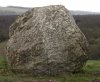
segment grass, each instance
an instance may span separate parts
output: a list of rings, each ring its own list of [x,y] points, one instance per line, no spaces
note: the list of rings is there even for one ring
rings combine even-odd
[[[30,75],[20,74],[15,74],[11,72],[9,72],[6,68],[6,59],[4,55],[0,55],[0,82],[9,82],[19,80],[22,82],[26,81],[24,82],[39,80],[45,80],[46,82],[51,79],[54,80],[56,80],[58,82],[68,82],[66,81],[71,82],[92,82],[94,80],[99,80],[99,82],[100,82],[100,60],[88,60],[86,64],[83,68],[83,71],[79,73],[71,74],[64,74],[53,76],[42,76],[34,77]]]
[[[5,69],[6,67],[6,63],[7,65],[6,61],[6,57],[4,55],[0,55],[0,69]]]
[[[83,68],[83,72],[78,73],[74,74],[73,74],[69,77],[70,79],[69,78],[70,82],[92,82],[94,80],[99,80],[99,82],[100,82],[100,60],[88,60],[86,64]]]
[[[89,60],[84,68],[85,71],[86,69],[86,72],[91,73],[97,72],[100,73],[100,60],[96,61],[97,60]]]

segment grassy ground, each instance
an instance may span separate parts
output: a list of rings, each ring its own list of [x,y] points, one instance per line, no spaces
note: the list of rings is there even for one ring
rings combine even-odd
[[[91,60],[87,61],[87,64],[83,67],[83,71],[79,73],[71,74],[65,74],[53,76],[42,76],[34,77],[30,75],[20,74],[15,74],[11,72],[6,69],[6,59],[4,55],[0,55],[0,82],[33,82],[39,80],[39,82],[52,82],[50,81],[55,82],[100,82],[100,60]]]

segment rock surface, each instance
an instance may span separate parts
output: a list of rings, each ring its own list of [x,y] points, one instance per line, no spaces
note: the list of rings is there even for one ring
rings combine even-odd
[[[9,67],[14,70],[23,70],[37,75],[40,74],[56,74],[66,72],[72,72],[79,71],[82,67],[88,58],[87,51],[88,44],[86,39],[84,35],[80,30],[76,24],[73,18],[69,12],[64,6],[60,5],[52,5],[50,6],[42,7],[38,7],[34,8],[31,10],[18,17],[15,22],[11,25],[9,34],[10,38],[7,44],[7,56]]]

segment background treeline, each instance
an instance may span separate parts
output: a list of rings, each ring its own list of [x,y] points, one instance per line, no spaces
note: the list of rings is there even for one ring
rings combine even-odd
[[[91,59],[100,59],[100,49],[99,51],[100,47],[100,15],[74,15],[75,20],[77,24],[80,28],[82,31],[86,36],[90,45],[89,48],[90,52],[89,50],[90,54],[89,52],[90,58]],[[0,16],[0,42],[7,40],[8,40],[9,36],[9,27],[15,20],[17,16],[18,15],[9,15],[5,16]]]
[[[17,16],[15,15],[3,15],[1,16],[0,14],[0,42],[1,42],[8,39],[9,37],[8,38],[9,32],[9,27],[12,23],[13,21],[14,23],[14,19],[15,20]]]
[[[100,59],[100,15],[78,15],[74,16],[75,19],[77,24],[80,28],[87,38],[90,45],[89,48],[90,52],[89,56],[90,54],[90,59]]]

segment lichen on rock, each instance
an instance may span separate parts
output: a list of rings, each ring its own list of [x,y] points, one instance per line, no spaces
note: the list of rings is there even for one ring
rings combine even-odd
[[[60,5],[50,5],[52,6],[38,7],[31,9],[33,10],[28,11],[22,15],[18,17],[14,23],[10,26],[9,33],[10,38],[7,44],[7,54],[8,64],[11,69],[16,70],[24,70],[28,72],[30,72],[37,75],[40,74],[57,74],[65,72],[72,72],[79,71],[82,67],[88,58],[88,53],[87,55],[88,49],[88,43],[84,35],[80,30],[76,24],[73,18],[70,13],[64,6]]]

